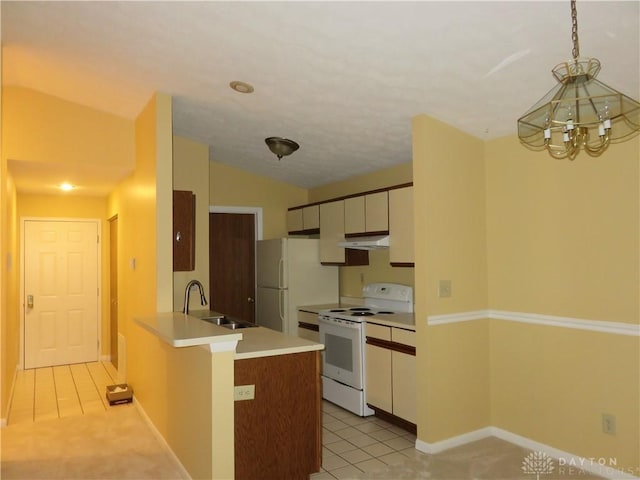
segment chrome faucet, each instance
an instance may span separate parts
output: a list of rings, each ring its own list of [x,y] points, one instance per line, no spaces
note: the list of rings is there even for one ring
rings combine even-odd
[[[188,314],[189,312],[189,305],[190,291],[193,286],[198,286],[202,306],[207,305],[207,301],[204,293],[204,289],[201,283],[197,280],[190,280],[186,286],[184,300],[183,313]]]

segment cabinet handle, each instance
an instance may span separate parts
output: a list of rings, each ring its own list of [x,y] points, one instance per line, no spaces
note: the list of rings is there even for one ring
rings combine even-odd
[[[182,237],[181,233],[179,230],[176,235],[176,241],[179,242],[181,241]]]

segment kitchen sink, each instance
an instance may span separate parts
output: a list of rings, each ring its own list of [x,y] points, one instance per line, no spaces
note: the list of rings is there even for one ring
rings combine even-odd
[[[258,327],[255,324],[241,320],[228,317],[224,316],[213,316],[209,317],[200,317],[200,319],[226,328],[233,329],[241,329],[245,328]]]

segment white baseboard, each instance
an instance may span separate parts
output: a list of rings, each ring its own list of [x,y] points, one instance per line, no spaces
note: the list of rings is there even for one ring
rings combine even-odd
[[[13,400],[15,389],[17,375],[20,368],[18,364],[15,370],[9,395],[8,399],[8,403],[7,410],[6,414],[9,415]],[[0,418],[0,428],[5,428],[8,424],[8,418]]]
[[[613,459],[605,458],[587,458],[578,456],[496,427],[487,427],[470,432],[454,437],[433,443],[424,442],[418,439],[414,448],[424,453],[433,454],[485,438],[493,436],[530,450],[544,453],[558,462],[554,471],[555,474],[562,468],[575,471],[582,470],[613,480],[640,480],[640,478],[627,471],[618,470],[615,465],[610,464]]]
[[[181,471],[183,479],[187,480],[191,480],[191,476],[171,448],[165,439],[162,435],[157,429],[141,405],[136,399],[134,394],[133,403],[136,408],[141,415],[144,420],[147,424],[154,435],[162,445],[170,456],[175,460]]]

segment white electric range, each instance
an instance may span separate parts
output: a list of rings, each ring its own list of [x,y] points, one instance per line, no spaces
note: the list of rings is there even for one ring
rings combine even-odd
[[[324,344],[322,382],[323,380],[323,398],[361,416],[373,415],[374,411],[366,406],[365,367],[365,348],[364,321],[400,313],[413,313],[413,290],[410,286],[388,283],[367,284],[363,289],[364,306],[321,310],[318,317],[320,337],[320,342]]]

